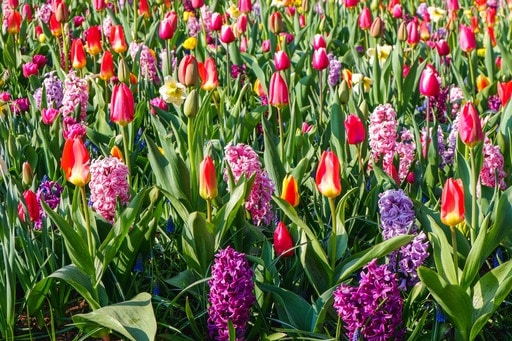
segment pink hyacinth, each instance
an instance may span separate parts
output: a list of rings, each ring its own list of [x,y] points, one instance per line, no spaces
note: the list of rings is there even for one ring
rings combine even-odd
[[[272,210],[271,197],[274,192],[275,187],[272,181],[266,172],[261,169],[261,165],[257,153],[249,146],[242,144],[235,145],[228,145],[225,149],[225,158],[233,175],[236,184],[243,174],[247,179],[255,174],[255,180],[248,198],[245,204],[246,209],[250,212],[252,220],[255,225],[269,225],[274,217],[274,213]],[[228,170],[224,169],[224,179],[228,181]]]
[[[62,106],[60,109],[61,114],[65,117],[74,115],[76,109],[79,108],[80,115],[80,119],[85,119],[88,104],[89,90],[88,81],[77,76],[74,70],[71,70],[66,76],[63,92]]]
[[[134,61],[137,57],[140,68],[140,74],[142,77],[146,77],[152,82],[159,83],[160,81],[157,72],[157,61],[155,57],[147,46],[141,43],[140,44],[132,41],[129,46],[128,52]]]
[[[93,209],[105,219],[113,224],[115,216],[117,200],[123,205],[127,205],[130,199],[128,182],[127,177],[129,173],[127,167],[122,161],[115,157],[108,157],[106,158],[93,160],[90,167],[91,178],[89,185],[91,194],[90,199]]]
[[[492,145],[491,141],[486,137],[484,144],[483,151],[484,159],[482,167],[480,174],[480,178],[481,184],[487,186],[492,187],[496,186],[496,177],[497,177],[499,186],[501,190],[505,190],[507,186],[504,180],[507,174],[504,170],[504,158],[500,150],[499,146]]]
[[[407,176],[412,165],[414,160],[416,147],[412,133],[407,129],[403,127],[400,137],[400,141],[396,145],[396,151],[399,156],[400,163],[399,168],[399,175],[400,181],[404,181]]]
[[[392,164],[396,148],[397,133],[396,128],[397,128],[396,113],[393,107],[389,104],[381,105],[377,106],[370,116],[369,135],[369,143],[371,150],[371,155],[374,162],[383,159],[383,164],[384,166]]]

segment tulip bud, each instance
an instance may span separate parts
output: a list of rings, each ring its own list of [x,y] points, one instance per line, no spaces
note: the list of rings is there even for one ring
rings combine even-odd
[[[63,23],[67,21],[69,17],[70,13],[68,8],[65,2],[63,1],[57,5],[56,16],[56,18],[59,23]]]
[[[321,157],[316,173],[316,184],[317,188],[321,194],[329,198],[335,198],[341,193],[340,166],[338,158],[333,151],[324,151],[321,156]]]
[[[339,98],[340,104],[344,105],[348,103],[349,99],[350,93],[347,81],[345,79],[341,82],[339,90]]]
[[[195,57],[191,55],[186,55],[180,62],[178,69],[178,76],[179,82],[186,86],[196,86],[199,80],[199,74],[198,70],[197,61]]]
[[[24,162],[22,166],[22,181],[25,186],[29,186],[32,184],[33,176],[32,168],[28,162]]]
[[[284,23],[282,19],[282,16],[280,12],[273,12],[270,17],[269,22],[270,31],[275,34],[278,34],[284,31]]]
[[[130,81],[130,71],[124,59],[125,58],[121,58],[118,68],[118,77],[119,81],[126,83],[129,83]]]
[[[300,196],[298,190],[298,185],[293,175],[287,175],[283,180],[281,198],[287,201],[291,206],[295,207],[299,204],[300,198]]]
[[[441,202],[441,221],[448,226],[453,227],[464,221],[464,191],[463,184],[461,179],[448,178],[443,188]]]
[[[482,142],[484,138],[480,118],[476,109],[473,103],[467,101],[462,108],[459,119],[459,125],[458,127],[459,135],[463,143],[469,147],[472,148]]]
[[[156,203],[158,201],[160,192],[157,186],[153,186],[153,187],[150,191],[149,196],[150,200],[152,203]]]
[[[439,94],[440,90],[440,86],[439,82],[437,78],[437,72],[431,64],[428,64],[422,72],[420,79],[419,88],[421,94],[425,96],[435,96]]]
[[[347,142],[350,144],[360,144],[365,140],[366,136],[365,128],[363,123],[359,117],[351,113],[346,119],[344,123],[347,135]]]
[[[184,113],[187,117],[192,118],[196,116],[199,109],[199,95],[197,91],[197,89],[193,89],[187,96],[184,103]]]
[[[133,121],[135,112],[134,98],[129,86],[125,83],[122,82],[115,85],[113,89],[112,94],[110,108],[110,119],[111,121],[120,125],[125,126],[132,121]]]
[[[370,35],[375,38],[381,37],[383,35],[384,29],[384,23],[381,18],[377,16],[372,23],[372,24],[370,28]]]
[[[23,196],[27,209],[30,221],[35,222],[40,219],[40,204],[35,193],[31,190],[26,190],[23,194]],[[18,214],[21,221],[25,223],[25,218],[26,212],[24,207],[21,201],[18,206]]]
[[[216,198],[218,194],[217,182],[216,171],[212,158],[210,156],[206,156],[204,160],[200,163],[199,178],[199,193],[201,197],[205,200],[212,200]]]
[[[402,21],[399,26],[397,34],[397,39],[400,41],[406,41],[408,36],[407,29],[407,24],[404,22],[406,21]]]
[[[275,72],[271,77],[269,91],[269,104],[276,107],[281,108],[289,104],[289,98],[288,87],[285,80],[284,80],[279,72]]]
[[[283,257],[288,257],[293,256],[294,252],[292,249],[294,247],[293,240],[288,230],[283,222],[279,222],[274,233],[274,238],[273,236],[274,244],[274,248],[278,256]]]

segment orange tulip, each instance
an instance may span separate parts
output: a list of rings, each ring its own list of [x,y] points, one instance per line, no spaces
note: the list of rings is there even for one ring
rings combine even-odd
[[[82,41],[81,39],[74,39],[71,46],[71,56],[72,66],[77,69],[81,69],[85,67],[86,65],[86,57]]]
[[[204,160],[200,164],[199,189],[200,195],[203,199],[208,200],[212,200],[218,195],[217,180],[215,167],[212,159],[210,156],[206,156]]]
[[[72,183],[76,186],[83,187],[89,182],[90,178],[89,164],[90,158],[89,154],[83,142],[80,138],[66,140],[61,161],[61,166],[64,171],[66,180]]]
[[[198,69],[201,80],[201,88],[208,91],[215,89],[218,85],[218,73],[214,59],[210,57],[205,60],[204,64],[200,62],[198,64]]]
[[[10,34],[18,34],[20,31],[21,24],[22,18],[21,14],[17,11],[12,11],[7,17],[7,32]]]
[[[285,200],[289,203],[294,207],[295,207],[299,204],[300,198],[298,190],[298,185],[293,175],[287,175],[283,180],[282,191],[281,198]]]
[[[103,55],[102,60],[100,67],[100,73],[99,77],[103,80],[107,82],[113,77],[114,73],[114,66],[113,57],[111,52],[107,50],[108,51],[105,51]]]
[[[455,226],[463,221],[464,221],[464,191],[462,181],[461,179],[457,179],[449,178],[446,182],[443,188],[441,202],[441,221],[445,224],[451,227]]]
[[[118,53],[123,53],[127,50],[127,46],[125,38],[124,31],[123,27],[120,25],[116,25],[112,27],[110,34],[110,43],[112,47],[113,50]]]
[[[62,25],[58,21],[55,14],[53,12],[50,17],[49,23],[49,27],[52,35],[55,37],[60,37],[62,34]]]
[[[323,151],[316,173],[316,184],[317,188],[321,194],[329,198],[335,198],[340,194],[342,189],[341,185],[340,174],[340,166],[338,158],[333,151]]]

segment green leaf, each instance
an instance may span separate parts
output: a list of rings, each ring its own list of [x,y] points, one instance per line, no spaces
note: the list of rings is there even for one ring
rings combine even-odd
[[[90,330],[101,327],[113,330],[129,339],[133,341],[147,341],[154,340],[156,334],[157,326],[156,321],[151,302],[151,295],[143,292],[139,294],[131,300],[98,309],[86,314],[78,314],[73,316],[73,321],[77,327],[83,330]]]
[[[512,231],[510,228],[510,224],[512,221],[512,187],[510,187],[501,195],[496,211],[496,216],[494,225],[488,233],[484,247],[483,256],[484,257],[489,254],[506,238],[511,241],[512,237]]]
[[[318,294],[328,289],[332,284],[332,270],[329,264],[322,260],[321,255],[323,253],[323,249],[317,249],[321,252],[317,252],[312,243],[308,241],[305,231],[302,230],[300,234],[300,260],[305,272],[308,277],[310,282],[314,287]]]
[[[424,266],[420,266],[418,269],[418,275],[422,282],[425,284],[436,301],[443,309],[447,315],[461,334],[463,339],[467,341],[472,325],[471,312],[473,311],[473,307],[471,303],[470,298],[463,288],[457,285],[447,284],[439,274]]]
[[[193,260],[192,264],[188,264],[193,266],[202,274],[206,274],[212,260],[213,260],[215,248],[215,240],[213,234],[213,224],[207,222],[202,213],[196,212],[192,212],[184,227],[183,234],[183,243],[188,245],[190,247],[184,248],[185,255],[188,259]]]
[[[431,217],[427,217],[430,223],[430,226],[433,232],[429,234],[429,239],[432,245],[434,254],[433,254],[436,267],[439,272],[443,277],[445,281],[453,284],[457,283],[457,278],[456,271],[453,260],[453,249],[450,243],[449,243],[443,230]],[[455,233],[459,234],[458,229]]]
[[[264,134],[264,141],[265,145],[264,156],[264,163],[266,167],[267,172],[269,176],[276,186],[276,192],[281,193],[282,188],[281,188],[283,179],[284,179],[286,173],[283,165],[279,156],[276,143],[273,142],[270,137],[270,121],[262,119],[262,123]]]

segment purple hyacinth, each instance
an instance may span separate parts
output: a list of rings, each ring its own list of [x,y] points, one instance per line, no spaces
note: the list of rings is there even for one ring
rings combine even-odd
[[[329,62],[329,67],[328,82],[331,86],[335,86],[336,85],[340,82],[342,65],[341,63],[332,52],[328,54]]]
[[[402,340],[404,335],[404,329],[402,326],[402,311],[403,301],[397,285],[396,274],[390,271],[386,265],[377,266],[377,260],[375,259],[364,267],[361,276],[358,287],[353,287],[342,283],[334,292],[334,307],[345,325],[349,339],[353,340],[353,337],[358,334],[366,340]]]
[[[391,253],[388,257],[390,270],[398,273],[400,282],[399,289],[406,290],[408,286],[413,286],[418,282],[417,269],[429,255],[428,250],[429,245],[426,236],[422,231],[418,233],[415,221],[415,214],[412,200],[406,196],[404,192],[401,190],[388,190],[381,194],[378,204],[381,217],[381,224],[385,241],[393,237],[405,234],[416,235],[410,243]]]
[[[229,246],[225,249],[221,250],[216,254],[214,263],[212,267],[212,277],[209,282],[210,289],[209,298],[208,319],[208,326],[209,334],[212,339],[222,341],[229,340],[228,321],[232,323],[236,332],[236,340],[243,340],[247,323],[250,316],[250,308],[255,302],[253,275],[253,271],[243,253],[240,253]]]

